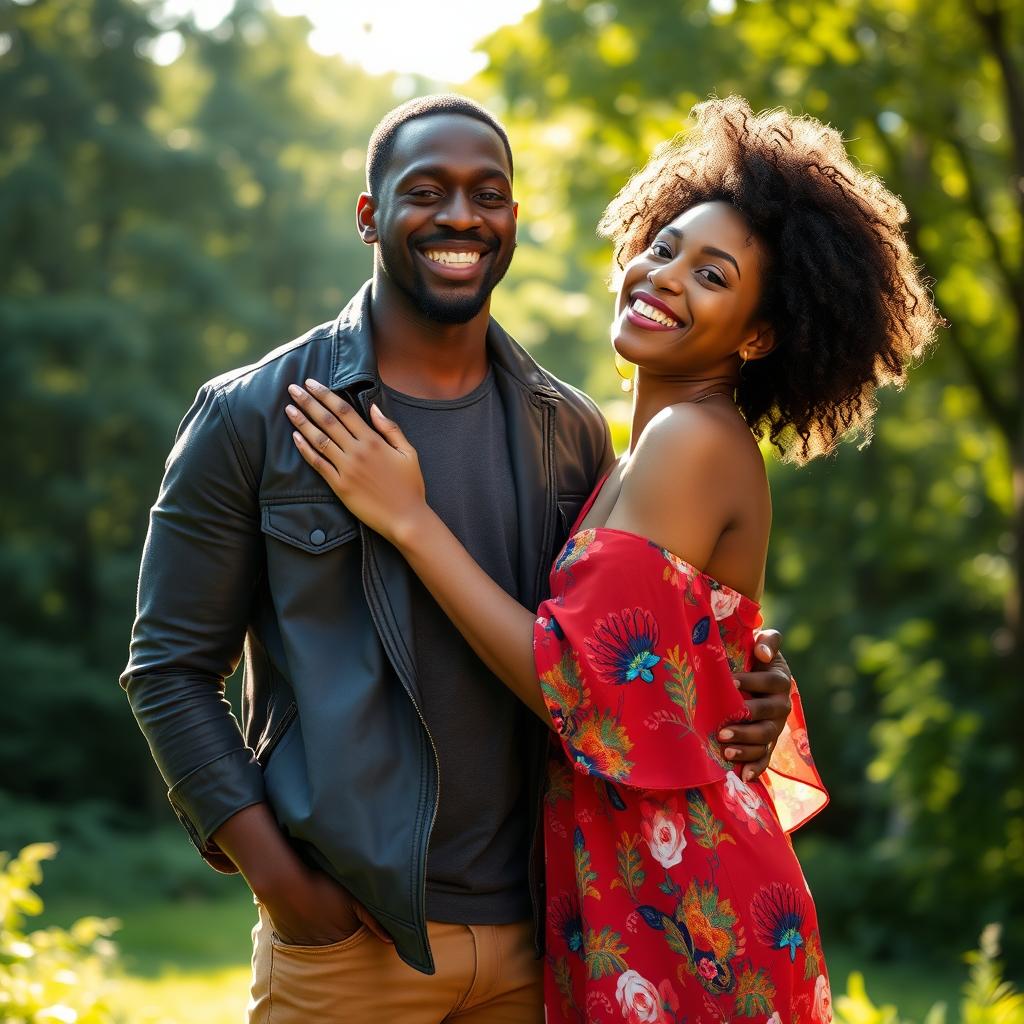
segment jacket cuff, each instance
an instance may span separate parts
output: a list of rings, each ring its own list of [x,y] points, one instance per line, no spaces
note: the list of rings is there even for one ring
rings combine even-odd
[[[210,838],[226,820],[244,808],[266,800],[262,772],[251,749],[240,748],[220,756],[195,770],[173,786],[168,793],[170,803],[193,843],[204,858],[219,871],[232,874],[238,869]]]

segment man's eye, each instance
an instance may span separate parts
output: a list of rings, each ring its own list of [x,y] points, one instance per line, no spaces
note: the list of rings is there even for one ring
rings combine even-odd
[[[478,198],[482,201],[487,202],[504,202],[506,197],[500,193],[492,191],[488,191],[483,193],[479,194]]]
[[[436,190],[430,189],[417,189],[409,193],[413,198],[422,199],[431,199],[436,197],[440,194]]]

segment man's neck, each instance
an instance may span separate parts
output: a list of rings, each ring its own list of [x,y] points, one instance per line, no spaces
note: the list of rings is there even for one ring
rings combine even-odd
[[[375,352],[381,380],[394,390],[414,397],[441,400],[458,398],[470,392],[482,382],[487,372],[486,334],[489,321],[489,299],[474,318],[464,324],[443,324],[429,319],[412,305],[408,298],[378,274],[374,280],[370,309]]]

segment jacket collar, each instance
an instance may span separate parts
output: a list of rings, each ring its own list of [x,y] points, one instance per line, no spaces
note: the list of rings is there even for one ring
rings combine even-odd
[[[361,384],[372,385],[380,383],[373,344],[370,310],[372,281],[367,281],[339,314],[332,327],[330,387],[336,391],[351,389]],[[558,394],[549,383],[543,371],[524,349],[515,342],[492,317],[487,330],[487,346],[492,361],[508,373],[540,399],[557,400]]]

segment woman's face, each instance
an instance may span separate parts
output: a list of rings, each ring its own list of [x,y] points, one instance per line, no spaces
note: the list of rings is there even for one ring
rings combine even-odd
[[[624,270],[611,331],[613,346],[621,356],[652,374],[682,377],[735,374],[742,350],[750,359],[760,356],[770,334],[755,316],[759,305],[764,257],[762,248],[743,216],[725,202],[713,201],[691,207],[662,228],[647,249],[631,261]]]

